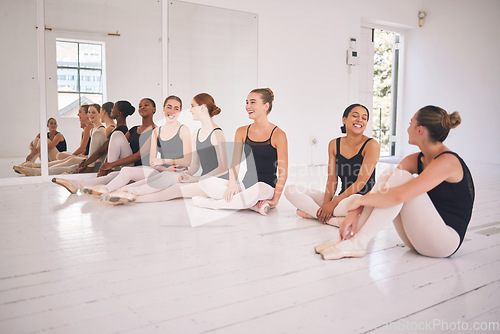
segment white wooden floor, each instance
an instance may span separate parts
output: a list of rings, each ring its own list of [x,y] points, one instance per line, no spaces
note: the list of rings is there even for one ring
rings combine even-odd
[[[225,212],[193,208],[189,200],[110,207],[80,195],[70,195],[66,190],[51,183],[0,187],[0,333],[356,333],[368,332],[392,333],[398,330],[410,333],[456,333],[468,327],[472,333],[499,333],[500,310],[500,166],[471,166],[476,185],[476,203],[472,221],[462,248],[451,259],[434,259],[420,256],[404,247],[391,225],[379,233],[365,258],[326,262],[313,252],[313,246],[338,233],[336,228],[297,217],[285,197],[267,218],[253,212]],[[324,166],[306,169],[296,168],[291,171],[290,183],[302,179],[315,180],[320,189],[324,183]]]

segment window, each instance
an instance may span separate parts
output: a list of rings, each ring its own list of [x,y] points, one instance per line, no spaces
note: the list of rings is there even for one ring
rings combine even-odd
[[[103,44],[94,43],[90,43],[56,40],[58,103],[59,114],[62,116],[75,116],[80,105],[84,103],[90,104],[94,103],[103,104]]]

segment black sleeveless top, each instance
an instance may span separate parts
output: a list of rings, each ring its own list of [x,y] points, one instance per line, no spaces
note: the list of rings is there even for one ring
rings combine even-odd
[[[456,231],[460,237],[460,242],[457,251],[464,239],[467,228],[471,218],[475,195],[475,191],[471,173],[464,161],[455,153],[450,151],[445,151],[438,155],[436,158],[444,154],[452,154],[460,161],[463,171],[463,176],[462,180],[456,183],[452,183],[444,181],[434,188],[427,192],[433,204],[445,223]],[[423,153],[420,153],[418,157],[418,175],[423,171],[423,166],[421,160]]]
[[[215,130],[223,130],[220,128],[214,128],[210,133],[206,139],[202,143],[199,139],[199,133],[201,129],[197,131],[196,142],[196,148],[202,170],[201,176],[202,176],[212,171],[217,168],[219,164],[215,147],[211,143],[211,139],[210,141],[212,135]],[[228,173],[224,173],[226,174],[218,177],[221,178],[228,179]]]
[[[180,132],[183,125],[181,125],[178,130],[176,134],[170,139],[166,140],[161,140],[161,131],[162,127],[160,127],[158,131],[157,142],[157,149],[160,153],[162,159],[181,159],[184,157],[183,146],[183,142],[180,136]]]
[[[251,140],[248,136],[249,129],[251,125],[248,125],[244,146],[244,150],[247,162],[247,171],[243,180],[243,184],[247,188],[258,182],[263,182],[268,184],[274,188],[276,186],[277,178],[277,150],[271,144],[271,138],[277,126],[274,127],[269,137],[266,141],[258,142]],[[249,157],[253,154],[253,159]]]
[[[59,152],[62,152],[67,151],[67,144],[65,139],[63,135],[63,140],[58,143],[55,147],[57,148]],[[47,139],[50,139],[49,134],[50,136],[50,132],[47,132]],[[56,132],[56,135],[60,133],[58,132]]]
[[[364,157],[362,156],[362,152],[368,141],[372,140],[372,138],[367,139],[362,146],[356,155],[348,159],[341,155],[340,150],[340,143],[341,137],[336,139],[336,172],[341,181],[341,190],[339,194],[343,193],[347,188],[356,182],[359,172],[363,163]],[[372,174],[367,181],[365,186],[357,193],[363,195],[367,193],[372,189],[375,184],[375,168]]]
[[[150,129],[140,134],[137,132],[139,126],[135,126],[128,131],[130,135],[129,140],[130,146],[133,154],[139,152],[141,148],[151,136],[153,128]],[[146,154],[134,163],[134,166],[149,166],[149,148]]]
[[[119,131],[123,133],[124,134],[126,134],[128,131],[128,127],[125,125],[121,125],[117,127],[115,127],[115,129],[108,135],[108,139],[110,139],[111,136],[114,132]]]

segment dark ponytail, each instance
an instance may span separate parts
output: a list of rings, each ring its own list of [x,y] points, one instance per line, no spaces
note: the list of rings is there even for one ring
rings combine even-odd
[[[358,104],[350,104],[345,110],[342,118],[347,118],[350,112],[356,107],[361,107],[365,109],[367,113],[367,120],[369,120],[369,113],[368,109],[364,105]],[[342,133],[345,134],[346,132],[346,128],[344,123],[340,128]]]

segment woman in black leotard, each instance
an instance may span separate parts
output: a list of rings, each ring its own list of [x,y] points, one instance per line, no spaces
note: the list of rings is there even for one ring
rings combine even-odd
[[[329,157],[327,185],[324,192],[312,189],[305,189],[296,185],[289,185],[285,191],[285,196],[297,209],[297,215],[306,218],[316,218],[322,222],[337,226],[342,219],[347,215],[347,206],[355,197],[355,193],[360,195],[368,193],[375,183],[375,167],[378,161],[380,150],[378,143],[363,134],[370,116],[367,108],[359,104],[352,104],[345,109],[343,116],[343,125],[340,130],[347,135],[330,141],[328,149]],[[339,194],[334,196],[337,189],[339,178],[341,182],[341,188]]]
[[[128,130],[127,126],[121,121],[118,122],[118,126],[110,135],[107,157],[95,179],[75,180],[65,180],[57,178],[53,179],[53,182],[63,186],[74,194],[79,188],[83,194],[95,197],[99,196],[104,193],[115,190],[129,183],[129,181],[136,181],[144,179],[146,173],[149,169],[150,138],[153,130],[156,126],[153,121],[153,116],[156,110],[155,102],[149,98],[143,98],[139,103],[139,113],[142,119],[142,124],[139,126],[135,126]],[[125,101],[118,101],[114,110],[114,118],[120,118],[116,115],[133,112],[135,108]],[[120,171],[112,171],[115,167],[124,166]]]
[[[345,220],[341,223],[339,239],[318,245],[315,250],[321,253],[324,259],[336,259],[344,257],[360,257],[366,254],[368,244],[387,223],[392,221],[399,235],[406,245],[423,255],[433,257],[449,257],[457,251],[463,240],[471,217],[474,198],[474,187],[471,174],[463,160],[455,153],[449,150],[443,143],[451,129],[459,125],[461,121],[458,111],[450,114],[438,107],[426,106],[418,111],[413,117],[408,129],[409,143],[418,146],[421,152],[410,155],[403,159],[396,170],[389,170],[383,173],[370,193],[354,199],[349,205],[349,211]]]
[[[182,103],[179,97],[173,96],[168,96],[164,102],[163,108],[166,122],[160,127],[154,128],[153,132],[149,131],[138,133],[139,127],[134,127],[129,130],[129,140],[133,155],[137,152],[134,166],[125,166],[118,172],[109,173],[116,176],[105,178],[103,183],[98,180],[91,182],[86,182],[86,186],[82,189],[82,193],[92,196],[97,196],[119,190],[125,190],[130,181],[135,181],[131,186],[135,187],[144,183],[147,178],[162,171],[181,171],[189,166],[191,162],[191,135],[188,127],[177,120],[182,107]],[[141,110],[153,105],[149,99],[143,99],[139,106],[139,111],[143,117],[145,114]],[[159,150],[161,158],[156,157]]]
[[[56,160],[56,157],[59,152],[67,151],[66,142],[64,137],[61,133],[57,131],[57,121],[53,118],[49,118],[47,122],[47,127],[50,129],[47,133],[48,151],[48,161],[51,162]],[[35,166],[34,162],[40,155],[40,134],[38,134],[34,140],[30,144],[30,154],[26,157],[25,162],[18,165],[14,166],[14,170],[19,173],[22,172],[20,167],[31,167]]]
[[[216,106],[214,99],[208,94],[202,93],[195,96],[191,104],[191,111],[194,120],[199,121],[202,125],[195,135],[196,150],[192,155],[192,162],[188,170],[179,173],[182,169],[178,159],[173,158],[160,161],[160,159],[153,161],[154,165],[167,165],[167,170],[159,174],[149,177],[146,182],[141,182],[137,184],[124,187],[113,193],[108,194],[103,201],[108,204],[117,204],[131,202],[148,202],[165,201],[179,197],[190,198],[196,195],[205,195],[199,185],[198,181],[205,178],[216,177],[224,177],[227,173],[225,150],[225,139],[221,128],[216,125],[212,118],[221,112],[220,108]],[[194,174],[201,168],[201,176]]]
[[[253,120],[253,124],[238,128],[235,135],[235,143],[232,166],[230,170],[229,181],[217,179],[208,179],[200,182],[201,188],[211,197],[193,197],[193,205],[214,209],[251,209],[260,213],[266,215],[270,209],[276,206],[280,198],[286,182],[288,170],[288,163],[287,140],[285,132],[268,120],[268,115],[272,108],[272,103],[274,99],[274,93],[268,88],[252,90],[246,99],[246,108],[249,118]],[[242,182],[238,182],[239,167],[243,151],[247,158],[247,172]]]

